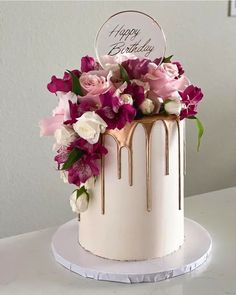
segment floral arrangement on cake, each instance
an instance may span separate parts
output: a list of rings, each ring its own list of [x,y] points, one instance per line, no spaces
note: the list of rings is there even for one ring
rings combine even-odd
[[[52,116],[44,119],[40,122],[41,136],[54,136],[56,141],[52,149],[56,152],[55,160],[64,182],[76,185],[78,188],[71,194],[70,203],[73,211],[79,213],[88,209],[89,195],[100,172],[99,161],[103,155],[107,155],[107,150],[101,143],[101,134],[108,129],[121,129],[127,124],[144,116],[165,115],[177,115],[181,121],[186,118],[195,120],[198,128],[198,149],[203,131],[203,127],[197,116],[197,107],[203,96],[201,89],[191,84],[185,75],[181,63],[177,61],[172,61],[172,56],[163,59],[161,63],[159,59],[152,60],[146,59],[140,59],[132,55],[123,55],[113,57],[104,55],[103,60],[104,69],[93,57],[86,56],[81,59],[81,70],[65,71],[63,78],[52,77],[47,87],[50,92],[56,94],[58,101],[58,106],[52,111]]]

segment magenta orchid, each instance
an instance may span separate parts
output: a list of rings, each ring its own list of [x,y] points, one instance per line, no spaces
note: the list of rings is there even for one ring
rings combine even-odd
[[[124,124],[128,123],[132,122],[136,114],[136,111],[134,107],[129,104],[122,104],[118,97],[114,96],[111,91],[106,93],[100,96],[101,103],[101,107],[98,111],[97,109],[97,114],[106,122],[108,126],[107,128],[110,129],[114,129],[116,128],[121,129],[126,125]]]
[[[56,76],[52,76],[51,81],[47,86],[47,87],[50,92],[55,93],[59,91],[66,92],[68,92],[72,90],[72,80],[71,75],[67,72],[65,72],[63,78],[57,78]],[[80,77],[81,73],[81,72],[77,70],[73,70],[71,71],[75,76]]]
[[[81,72],[87,72],[95,70],[98,70],[99,66],[99,65],[93,57],[89,57],[88,55],[84,57],[82,57],[81,62]]]
[[[94,176],[98,176],[100,171],[100,166],[98,161],[102,156],[107,154],[107,149],[99,143],[92,145],[90,145],[86,142],[81,139],[80,139],[74,144],[79,149],[84,151],[84,155],[68,169],[68,182],[76,185],[79,186],[83,183],[84,183],[90,178]]]
[[[179,92],[180,95],[182,99],[182,102],[184,106],[182,110],[181,111],[180,116],[181,120],[185,118],[192,117],[196,115],[197,113],[197,109],[198,103],[202,100],[203,96],[201,89],[192,85],[189,85],[183,92]]]
[[[137,58],[135,59],[130,59],[123,62],[122,61],[122,65],[127,72],[129,76],[130,79],[141,79],[148,71],[148,65],[150,62],[151,61],[147,59],[143,59],[141,60]]]
[[[101,157],[107,153],[107,149],[99,143],[93,145],[88,143],[87,141],[81,138],[77,138],[68,148],[62,147],[56,152],[58,153],[55,158],[58,164],[58,169],[61,169],[62,164],[65,164],[69,157],[69,155],[73,150],[82,151],[81,157],[68,168],[64,169],[68,174],[68,182],[75,185],[79,186],[87,181],[90,177],[99,175],[99,165],[98,161]]]
[[[125,94],[130,94],[132,97],[134,101],[134,105],[138,108],[143,102],[145,100],[145,96],[144,89],[143,87],[138,85],[134,83],[131,84],[130,83],[124,91]]]
[[[69,100],[68,102],[69,106],[70,118],[68,120],[64,121],[64,124],[68,125],[69,124],[71,125],[75,123],[79,115],[78,108],[78,107],[77,103],[71,103],[73,102]]]

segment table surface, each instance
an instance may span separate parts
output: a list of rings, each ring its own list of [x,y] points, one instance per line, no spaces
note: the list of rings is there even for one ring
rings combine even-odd
[[[172,295],[178,295],[182,294],[189,295],[209,294],[220,295],[226,294],[231,295],[236,294],[236,228],[236,187],[213,192],[191,197],[185,199],[185,215],[190,218],[198,222],[206,228],[212,236],[213,242],[213,248],[211,256],[206,263],[190,273],[181,276],[157,283],[127,284],[99,281],[84,278],[67,270],[55,262],[50,246],[52,236],[57,228],[52,228],[24,234],[0,240],[0,294],[3,295],[15,294],[20,295],[43,295],[48,294],[53,295],[67,294],[65,295],[81,294],[86,295],[90,294],[97,295],[115,294],[122,295],[127,295],[131,294],[140,295],[151,295],[155,294]]]

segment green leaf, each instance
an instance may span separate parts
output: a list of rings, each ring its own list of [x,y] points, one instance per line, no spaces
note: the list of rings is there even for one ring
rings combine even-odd
[[[124,82],[125,82],[129,83],[130,81],[128,74],[125,68],[121,65],[119,65],[120,71],[120,75],[123,81]]]
[[[77,95],[83,96],[82,88],[80,84],[79,78],[72,72],[68,70],[66,71],[71,75],[72,81],[72,92],[76,94]]]
[[[85,186],[83,186],[76,190],[77,192],[76,196],[77,200],[84,192],[87,196],[88,199],[89,197],[89,195],[87,189],[86,190]]]
[[[188,117],[188,119],[194,119],[196,123],[196,126],[198,130],[198,138],[197,151],[199,151],[201,142],[201,139],[204,133],[204,127],[202,123],[199,119],[200,118],[198,118],[194,116],[190,116],[192,117]]]
[[[170,63],[171,61],[171,57],[172,59],[173,55],[171,55],[167,57],[163,57],[165,58],[163,59],[162,63]]]
[[[82,157],[84,153],[83,151],[78,149],[79,148],[74,148],[70,153],[67,160],[63,165],[62,170],[66,170],[68,169],[77,161]]]

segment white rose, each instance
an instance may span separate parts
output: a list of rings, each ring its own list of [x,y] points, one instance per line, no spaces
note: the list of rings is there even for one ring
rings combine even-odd
[[[77,196],[77,190],[73,192],[73,193],[70,197],[70,205],[72,209],[73,212],[78,214],[87,210],[88,206],[88,196],[85,192],[83,193],[78,197]]]
[[[169,114],[179,115],[181,111],[182,107],[181,101],[177,98],[170,98],[170,100],[168,100],[165,104],[164,102],[164,107],[165,111]]]
[[[128,104],[133,105],[133,99],[131,95],[129,94],[123,94],[120,96],[120,100],[125,104]]]
[[[70,128],[65,126],[62,126],[62,128],[56,130],[54,134],[56,141],[57,144],[60,145],[66,146],[70,144],[71,142],[75,140],[76,136],[76,134],[73,129]]]
[[[146,98],[140,106],[140,108],[143,114],[147,115],[150,114],[154,111],[155,106],[152,100],[147,98]]]
[[[107,125],[105,121],[98,115],[94,112],[88,112],[84,113],[81,117],[79,117],[77,122],[73,124],[73,127],[76,133],[81,137],[86,140],[91,144],[94,144],[98,142],[100,134],[105,132]]]

